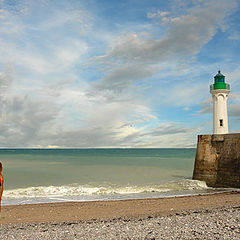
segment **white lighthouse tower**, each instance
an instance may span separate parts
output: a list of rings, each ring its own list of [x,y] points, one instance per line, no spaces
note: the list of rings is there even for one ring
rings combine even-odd
[[[227,103],[228,97],[230,90],[230,85],[226,83],[225,82],[225,76],[221,74],[220,69],[217,74],[214,78],[214,84],[210,85],[210,93],[212,94],[213,104],[213,134],[227,134],[228,132],[228,122]]]

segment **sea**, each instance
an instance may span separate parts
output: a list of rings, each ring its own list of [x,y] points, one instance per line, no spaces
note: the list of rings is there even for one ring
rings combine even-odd
[[[88,201],[111,200],[135,199],[168,197],[212,193],[225,189],[216,189],[207,187],[204,181],[191,180],[192,176],[196,149],[184,148],[176,148],[159,149],[155,148],[153,149],[0,149],[0,160],[3,164],[4,190],[2,201],[2,205],[42,203],[73,201]]]

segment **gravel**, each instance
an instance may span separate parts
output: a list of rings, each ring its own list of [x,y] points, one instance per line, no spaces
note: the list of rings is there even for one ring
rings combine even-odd
[[[42,223],[4,224],[0,225],[0,239],[3,240],[12,240],[10,239],[25,240],[41,240],[51,240],[56,239],[73,240],[82,239],[86,240],[95,239],[102,239],[106,240],[115,239],[147,239],[151,240],[158,239],[215,239],[240,239],[240,206],[238,207],[233,207],[213,209],[205,209],[201,210],[180,212],[166,216],[154,217],[150,216],[146,218],[124,219],[123,218],[107,220],[94,220],[83,222]]]

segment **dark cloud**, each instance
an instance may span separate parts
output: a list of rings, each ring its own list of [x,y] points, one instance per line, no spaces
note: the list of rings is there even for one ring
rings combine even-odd
[[[1,133],[0,144],[1,147],[12,147],[35,146],[39,144],[39,142],[44,141],[46,136],[44,135],[53,130],[51,128],[54,124],[54,120],[57,114],[53,107],[49,103],[45,102],[33,102],[30,98],[26,96],[22,97],[16,97],[11,98],[6,98],[1,106],[3,110],[1,115],[0,130]]]
[[[149,67],[147,68],[144,66],[132,64],[126,64],[128,65],[123,65],[113,69],[107,72],[106,76],[104,77],[102,81],[94,83],[93,86],[95,89],[102,90],[111,90],[116,92],[121,92],[126,89],[131,87],[134,81],[143,79],[152,76],[152,69]]]

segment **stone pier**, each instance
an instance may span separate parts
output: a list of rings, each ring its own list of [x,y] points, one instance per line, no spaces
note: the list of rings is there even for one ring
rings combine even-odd
[[[229,187],[240,188],[240,133],[235,133],[231,134],[204,135],[198,135],[198,141],[194,168],[193,177],[194,180],[200,180],[205,181],[208,186],[213,187]]]

